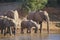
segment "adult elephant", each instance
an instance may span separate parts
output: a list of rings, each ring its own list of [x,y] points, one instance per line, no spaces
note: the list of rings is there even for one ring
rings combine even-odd
[[[40,10],[38,11],[29,12],[28,16],[27,17],[28,20],[32,20],[40,24],[40,34],[42,30],[42,22],[45,20],[47,23],[47,30],[49,34],[49,16],[47,12],[46,11],[42,11]]]

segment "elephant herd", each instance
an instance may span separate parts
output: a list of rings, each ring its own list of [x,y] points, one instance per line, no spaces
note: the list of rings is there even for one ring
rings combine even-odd
[[[45,21],[47,22],[47,30],[49,34],[49,16],[48,13],[46,11],[33,11],[33,12],[29,12],[28,16],[27,16],[27,21],[24,20],[21,22],[21,33],[24,33],[24,30],[26,28],[27,29],[27,33],[31,33],[31,29],[32,27],[35,27],[34,31],[35,30],[34,33],[37,33],[38,28],[37,25],[33,22],[32,21],[35,21],[37,24],[40,24],[40,34],[42,30],[42,22]],[[15,35],[16,33],[15,23],[13,21],[6,18],[0,18],[0,30],[1,30],[1,34],[3,34],[6,35],[6,33],[9,33],[11,35],[11,34],[14,34]],[[32,21],[31,20],[32,20]]]

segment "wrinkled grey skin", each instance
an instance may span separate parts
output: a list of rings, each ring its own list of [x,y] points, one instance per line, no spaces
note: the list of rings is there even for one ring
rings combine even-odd
[[[12,20],[8,20],[6,17],[4,20],[5,27],[7,28],[7,32],[11,33],[9,34],[11,35],[12,31],[15,36],[15,25]],[[13,28],[13,29],[12,30],[12,28]]]
[[[2,18],[4,19],[0,19],[1,22],[0,23],[1,34],[4,34],[5,37],[6,33],[9,33],[11,36],[12,32],[15,36],[15,24],[11,21],[13,20],[9,20],[6,18]],[[6,29],[7,29],[7,30],[6,31]],[[13,30],[12,31],[12,29],[13,29]],[[3,32],[3,30],[4,30],[4,31]]]
[[[14,19],[14,14],[12,10],[7,11],[5,14],[4,12],[4,16],[6,16],[10,18]]]
[[[5,30],[5,25],[4,27],[3,19],[0,19],[0,26],[1,34],[3,34],[3,30]]]
[[[23,31],[26,27],[27,29],[27,33],[31,33],[31,28],[34,27],[35,27],[35,33],[37,33],[37,28],[36,24],[30,21],[22,21],[21,24],[21,33],[25,33]]]
[[[49,17],[47,12],[45,11],[33,11],[35,12],[30,12],[27,17],[28,20],[32,20],[40,24],[40,34],[42,30],[42,22],[45,21],[47,22],[47,30],[49,34]]]

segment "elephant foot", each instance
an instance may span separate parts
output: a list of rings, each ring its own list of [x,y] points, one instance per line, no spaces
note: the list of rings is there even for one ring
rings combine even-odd
[[[13,32],[11,33],[15,35],[16,34],[14,30]]]
[[[3,34],[3,31],[1,31],[1,34]]]
[[[36,33],[38,32],[33,32]]]
[[[24,34],[24,32],[21,32],[21,34]]]
[[[41,34],[41,29],[39,29],[39,30]]]
[[[36,32],[33,33],[37,33],[37,29],[33,30]]]
[[[12,32],[9,32],[10,37],[12,34]]]
[[[26,33],[30,33],[32,32],[28,32]]]
[[[36,33],[37,33],[37,31],[33,32]]]
[[[5,31],[1,30],[1,34],[4,34],[4,32]]]
[[[31,31],[27,31],[27,33],[31,33]]]
[[[6,36],[6,33],[4,33],[4,36]]]
[[[11,32],[10,35],[11,37]]]
[[[3,35],[6,36],[6,34]]]

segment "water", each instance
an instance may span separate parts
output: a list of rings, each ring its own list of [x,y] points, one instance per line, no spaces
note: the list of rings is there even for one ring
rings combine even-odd
[[[44,34],[21,34],[18,36],[10,37],[6,37],[0,38],[0,40],[60,40],[60,34],[48,34],[42,33]]]

